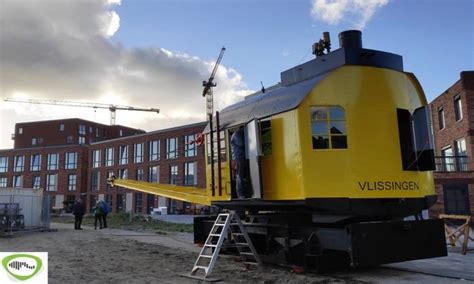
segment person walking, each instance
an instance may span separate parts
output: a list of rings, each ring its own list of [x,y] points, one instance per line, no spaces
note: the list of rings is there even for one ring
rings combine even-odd
[[[83,216],[85,212],[84,204],[83,204],[81,199],[77,199],[75,204],[74,205],[73,210],[73,214],[75,217],[75,230],[82,230],[81,226],[82,222]]]
[[[104,228],[103,227],[102,220],[103,222],[103,212],[102,207],[100,203],[100,201],[96,201],[96,203],[94,207],[93,206],[93,211],[95,219],[94,224],[94,229],[97,229],[97,223],[99,220],[100,229]]]
[[[101,200],[103,201],[100,201],[102,209],[102,216],[103,224],[103,228],[107,228],[107,216],[110,211],[110,208],[106,201]]]

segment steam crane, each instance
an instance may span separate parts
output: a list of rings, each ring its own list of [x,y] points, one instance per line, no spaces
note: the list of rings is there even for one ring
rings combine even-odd
[[[28,99],[19,99],[5,98],[4,101],[10,102],[27,103],[34,104],[57,105],[75,107],[85,107],[97,109],[109,109],[110,113],[110,124],[115,126],[116,118],[116,110],[142,111],[143,112],[154,112],[159,113],[160,110],[156,108],[140,108],[129,106],[109,104],[94,103],[86,102],[81,102],[61,100],[50,100]]]

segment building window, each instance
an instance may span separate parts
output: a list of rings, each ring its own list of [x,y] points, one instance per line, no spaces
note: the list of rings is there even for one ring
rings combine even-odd
[[[37,138],[32,138],[32,146],[36,146],[37,144]]]
[[[58,168],[59,159],[59,155],[57,154],[48,154],[48,159],[47,170],[57,170]]]
[[[156,140],[157,141],[150,141],[149,144],[149,161],[153,161],[161,159],[160,158],[160,141]]]
[[[142,143],[136,143],[138,144],[134,144],[134,163],[139,163],[143,162],[143,156],[144,144]]]
[[[86,126],[84,125],[79,125],[79,135],[85,135],[86,133]]]
[[[57,174],[49,174],[47,175],[46,176],[46,191],[57,191]]]
[[[469,196],[468,184],[459,183],[459,184],[443,184],[444,206],[444,210],[446,214],[459,215],[471,215]]]
[[[86,141],[85,137],[79,136],[78,141],[79,144],[85,144],[86,142]]]
[[[0,188],[6,188],[7,186],[7,177],[0,177]]]
[[[193,135],[188,135],[184,136],[185,144],[185,157],[193,157],[197,155],[196,139],[197,135],[195,134],[191,134]]]
[[[40,176],[33,176],[32,181],[32,188],[37,189],[41,187],[40,180],[41,182],[41,180]]]
[[[20,127],[18,129],[18,134],[22,134],[23,133],[23,129],[24,128]]]
[[[189,186],[193,185],[197,185],[197,177],[196,166],[196,162],[188,162],[190,163],[185,163],[184,181],[184,185],[188,185]]]
[[[178,138],[174,137],[176,138],[170,138],[166,140],[166,148],[167,146],[166,157],[168,159],[176,159],[178,155],[177,154],[177,148]]]
[[[12,187],[17,188],[21,188],[23,184],[23,176],[21,175],[14,175],[13,178]]]
[[[8,157],[4,156],[0,156],[0,173],[4,173],[8,172]]]
[[[438,117],[439,129],[441,130],[445,128],[445,121],[444,110],[442,107],[438,109]]]
[[[24,169],[24,156],[15,156],[14,159],[14,172],[22,172]]]
[[[74,174],[69,174],[68,177],[68,183],[67,185],[68,191],[75,191],[76,189],[76,184],[77,176]]]
[[[96,171],[95,171],[91,173],[91,190],[93,191],[97,191],[99,190],[100,178],[100,173]]]
[[[172,165],[171,164],[170,169],[169,184],[173,184],[175,185],[177,184],[178,172],[178,166],[176,165]]]
[[[119,131],[119,136],[122,137],[123,135],[123,131],[121,128]]]
[[[441,150],[441,154],[443,158],[443,165],[444,171],[449,172],[451,172],[455,170],[455,163],[453,153],[451,146],[447,146],[449,147],[446,147]]]
[[[455,141],[455,147],[457,159],[457,167],[458,171],[468,171],[468,164],[466,146],[466,142],[464,138],[462,138]]]
[[[69,144],[73,143],[74,139],[73,140],[73,136],[69,135],[68,137],[67,135],[67,143]]]
[[[142,211],[142,193],[135,193],[135,213],[141,213]]]
[[[459,94],[454,97],[454,104],[455,118],[457,122],[463,118],[462,109],[462,104],[460,95]]]
[[[113,166],[114,164],[114,148],[107,148],[106,151],[106,166]]]
[[[122,165],[127,164],[128,162],[128,145],[123,145],[125,146],[120,146],[119,151],[120,156],[119,159],[119,164]]]
[[[143,168],[138,168],[140,169],[136,169],[136,180],[143,181],[144,179],[144,172]]]
[[[126,169],[119,169],[119,178],[122,179],[127,179],[128,177],[128,170]]]
[[[150,166],[149,169],[149,173],[148,178],[149,182],[159,182],[159,166]]]
[[[97,168],[101,166],[101,151],[99,148],[98,150],[94,150],[93,153],[93,168]]]
[[[33,154],[35,155],[31,155],[30,160],[30,171],[40,171],[41,169],[41,155],[39,154]]]
[[[99,128],[94,129],[97,131],[95,131],[96,133],[96,138],[100,137],[99,136]]]
[[[347,140],[346,123],[345,112],[343,108],[339,106],[321,106],[317,107],[311,107],[311,119],[312,139],[313,149],[343,149],[347,148]]]
[[[59,130],[60,132],[64,131],[65,127],[65,126],[62,122],[59,126]]]
[[[65,169],[76,169],[77,165],[77,152],[69,152],[65,154]]]

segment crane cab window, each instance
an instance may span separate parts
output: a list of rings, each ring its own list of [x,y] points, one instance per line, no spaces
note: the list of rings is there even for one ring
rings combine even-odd
[[[260,126],[261,146],[263,156],[268,156],[272,154],[272,146],[271,125],[271,121],[270,119],[260,120]]]
[[[339,106],[316,106],[310,108],[311,118],[312,145],[314,149],[347,149],[347,142],[346,119],[345,110]]]

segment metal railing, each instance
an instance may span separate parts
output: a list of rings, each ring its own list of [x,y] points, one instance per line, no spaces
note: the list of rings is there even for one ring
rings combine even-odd
[[[470,171],[469,166],[469,160],[467,156],[438,156],[436,157],[435,158],[436,168],[436,172],[465,172]]]

